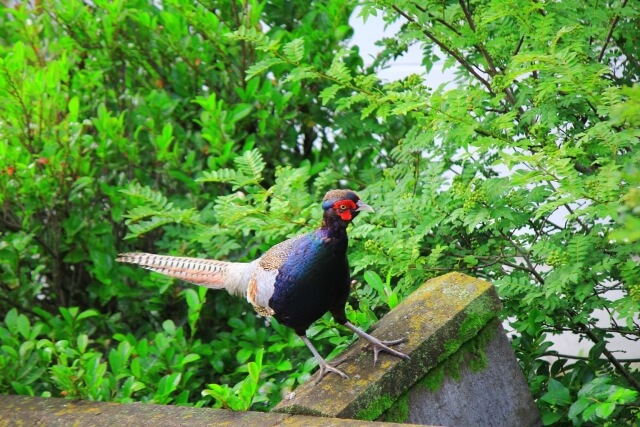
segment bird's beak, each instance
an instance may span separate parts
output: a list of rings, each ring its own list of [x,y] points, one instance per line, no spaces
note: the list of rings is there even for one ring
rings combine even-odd
[[[356,211],[359,212],[375,212],[373,208],[360,200],[357,203],[357,207]]]

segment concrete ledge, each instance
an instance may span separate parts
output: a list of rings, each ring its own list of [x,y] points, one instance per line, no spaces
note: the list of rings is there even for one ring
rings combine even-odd
[[[207,426],[258,426],[262,427],[275,426],[370,427],[379,426],[400,427],[408,424],[369,422],[328,418],[318,418],[306,416],[293,416],[284,414],[252,412],[236,412],[225,410],[135,403],[131,404],[124,404],[68,400],[56,398],[44,398],[20,396],[0,395],[0,426],[58,427],[79,426],[85,427],[98,426],[172,427],[177,426],[202,427]]]
[[[347,380],[335,375],[328,375],[316,386],[312,380],[301,386],[270,413],[246,412],[146,404],[118,404],[11,396],[0,396],[0,426],[99,426],[109,425],[142,427],[181,426],[198,427],[207,425],[226,426],[339,426],[398,425],[372,422],[378,420],[425,425],[465,426],[477,425],[534,427],[541,425],[539,414],[511,347],[496,315],[501,305],[494,288],[488,282],[457,273],[451,273],[426,282],[372,328],[373,335],[384,340],[407,338],[398,348],[410,356],[411,360],[403,360],[381,353],[377,367],[372,366],[373,354],[364,341],[358,340],[341,355],[350,357],[339,367],[352,378]]]
[[[419,380],[440,363],[456,352],[466,342],[477,335],[482,328],[495,318],[501,304],[494,289],[488,282],[458,273],[451,273],[426,282],[373,327],[373,335],[382,339],[408,338],[407,342],[397,347],[412,359],[404,361],[382,353],[375,368],[372,363],[373,357],[371,350],[366,349],[366,344],[359,340],[340,356],[349,355],[350,359],[339,366],[351,379],[346,380],[334,375],[328,375],[317,385],[313,385],[313,379],[297,389],[290,398],[282,401],[273,411],[285,413],[368,420],[376,420]]]
[[[420,424],[433,424],[451,426],[498,426],[542,427],[541,419],[528,385],[515,358],[513,350],[500,321],[496,318],[490,321],[475,337],[463,344],[461,349],[441,363],[420,380],[406,393],[398,399],[390,409],[385,412],[379,420]]]

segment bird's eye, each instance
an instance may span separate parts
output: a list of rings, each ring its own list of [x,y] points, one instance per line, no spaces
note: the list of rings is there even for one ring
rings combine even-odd
[[[346,210],[347,208],[348,207],[344,204],[343,204],[339,206],[339,209],[342,210]]]

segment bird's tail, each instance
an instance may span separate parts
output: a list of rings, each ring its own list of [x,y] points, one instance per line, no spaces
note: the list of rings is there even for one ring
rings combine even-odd
[[[146,269],[202,286],[214,289],[227,289],[228,293],[239,295],[246,294],[250,273],[251,264],[220,261],[195,258],[167,256],[144,253],[127,253],[119,255],[116,261],[140,266]]]

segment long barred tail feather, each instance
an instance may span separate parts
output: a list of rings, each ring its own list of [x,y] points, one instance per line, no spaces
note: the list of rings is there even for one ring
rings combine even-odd
[[[160,273],[164,275],[176,278],[199,285],[215,289],[223,289],[227,287],[227,278],[230,266],[237,264],[228,262],[195,258],[167,256],[144,253],[125,253],[119,255],[116,261],[126,263],[138,265],[146,269]]]

